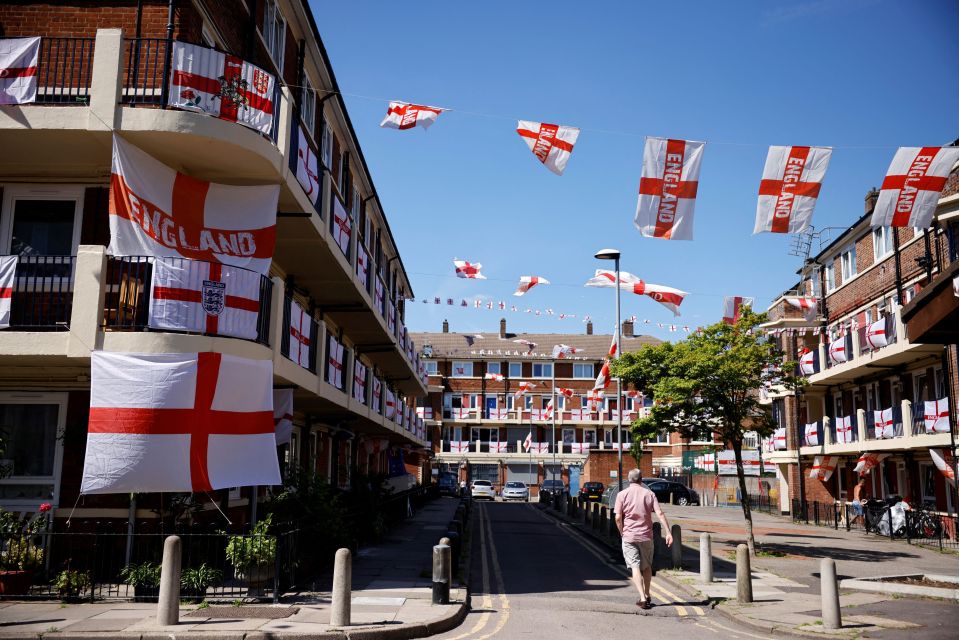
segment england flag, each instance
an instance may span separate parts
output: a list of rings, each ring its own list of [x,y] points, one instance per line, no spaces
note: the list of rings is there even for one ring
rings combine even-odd
[[[298,119],[294,118],[294,130],[291,135],[291,147],[289,151],[290,165],[298,182],[316,211],[319,207],[319,200],[321,196],[321,187],[319,167],[316,153],[311,145],[309,137]]]
[[[0,39],[0,105],[11,105],[32,103],[36,101],[38,61],[41,40],[39,36],[28,38],[10,38]]]
[[[471,279],[486,279],[486,277],[481,273],[482,265],[481,263],[470,263],[469,261],[454,259],[453,261],[455,269],[455,273],[458,278]]]
[[[389,105],[387,114],[379,126],[383,127],[404,130],[419,126],[425,130],[435,122],[437,118],[444,110],[439,108],[396,101],[391,101]]]
[[[12,297],[15,286],[15,276],[19,258],[16,254],[7,256],[0,256],[0,329],[5,329],[10,326]]]
[[[645,144],[643,168],[634,223],[643,236],[671,240],[692,240],[694,211],[700,169],[705,143],[682,140],[648,137]]]
[[[551,284],[547,279],[537,276],[521,276],[517,290],[512,294],[515,296],[522,296],[532,288],[539,284]]]
[[[517,131],[534,155],[552,172],[562,176],[580,132],[578,128],[566,126],[519,120]]]
[[[741,310],[743,306],[747,306],[751,307],[754,303],[754,298],[750,297],[734,296],[725,296],[723,306],[723,322],[732,325],[737,323],[741,315]]]
[[[314,340],[312,317],[294,300],[290,299],[289,304],[289,359],[303,368],[310,368],[310,347]]]
[[[273,413],[275,429],[275,441],[277,446],[291,443],[293,424],[293,389],[273,389]]]
[[[832,148],[800,146],[771,146],[768,153],[760,186],[754,233],[766,232],[779,233],[799,233],[810,225],[814,209],[832,152]]]
[[[954,166],[959,159],[959,147],[903,147],[898,149],[884,179],[871,220],[871,227],[902,227],[929,228],[941,193]]]

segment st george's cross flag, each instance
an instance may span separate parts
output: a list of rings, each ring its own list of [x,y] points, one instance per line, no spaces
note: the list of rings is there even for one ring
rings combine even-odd
[[[252,485],[276,485],[282,482],[277,461],[273,400],[272,360],[256,360],[212,352],[165,354],[136,354],[93,351],[91,359],[91,389],[89,421],[81,493],[184,492],[205,492],[222,488]]]
[[[520,381],[518,385],[517,391],[513,394],[515,398],[519,398],[529,391],[537,386],[533,383],[530,382]]]
[[[800,372],[804,375],[808,376],[819,372],[820,368],[819,355],[818,349],[806,349],[805,353],[801,353],[799,363]]]
[[[481,273],[482,265],[481,263],[470,263],[469,261],[454,259],[453,261],[457,278],[472,279],[486,279],[486,277]]]
[[[848,361],[851,356],[851,352],[849,336],[845,336],[841,335],[831,342],[828,348],[828,352],[830,360],[833,364],[844,363]]]
[[[664,305],[677,316],[681,315],[679,308],[687,293],[674,288],[656,284],[648,283],[631,273],[620,271],[619,276],[619,286],[622,291],[629,291],[638,295],[645,295]],[[597,269],[593,277],[588,280],[584,286],[595,287],[615,287],[616,275],[614,271]]]
[[[774,450],[787,450],[787,436],[785,427],[781,427],[774,430],[771,438],[772,448]]]
[[[861,454],[854,469],[854,472],[861,476],[868,475],[874,467],[891,455],[887,453],[874,453],[869,452]]]
[[[251,186],[231,186],[203,181],[177,172],[114,134],[109,211],[111,243],[107,253],[116,256],[144,255],[162,257],[181,257],[242,267],[268,275],[274,251],[276,214],[279,192],[279,185]]]
[[[808,297],[793,296],[785,298],[785,302],[791,306],[799,309],[803,312],[804,318],[808,321],[814,321],[818,314],[818,299],[814,297]]]
[[[890,333],[895,330],[892,326],[894,321],[892,316],[886,316],[870,324],[867,328],[865,338],[869,347],[876,349],[887,346],[889,342]]]
[[[298,118],[294,118],[294,128],[291,134],[291,147],[289,151],[290,166],[304,193],[315,209],[318,209],[322,190],[317,155],[312,146],[309,137]]]
[[[836,443],[843,444],[847,444],[854,441],[853,421],[851,416],[842,416],[835,419]]]
[[[832,152],[832,148],[801,146],[770,146],[760,185],[754,233],[766,232],[779,233],[799,233],[810,225],[814,209]]]
[[[523,139],[534,155],[553,173],[559,175],[563,174],[580,132],[578,128],[560,125],[520,120],[517,127],[517,132]]]
[[[834,456],[815,456],[813,465],[809,473],[809,479],[817,479],[823,482],[827,482],[831,477],[837,465],[838,457]]]
[[[344,346],[332,335],[330,335],[328,345],[327,370],[327,375],[326,379],[328,383],[341,390],[345,390],[344,383],[345,353]]]
[[[949,399],[947,397],[938,400],[928,401],[924,401],[924,412],[923,416],[926,433],[950,433],[950,422]]]
[[[955,469],[954,460],[951,451],[946,448],[936,449],[930,447],[929,452],[930,456],[935,466],[945,478],[953,484],[956,482],[955,475]]]
[[[876,439],[891,439],[896,437],[896,413],[892,407],[884,410],[878,410],[874,411],[874,434]]]
[[[593,386],[593,390],[604,391],[608,388],[611,383],[609,361],[604,362]]]
[[[232,55],[197,45],[174,41],[172,51],[172,65],[168,103],[170,106],[204,113],[249,127],[268,136],[272,130],[274,117],[275,77],[263,69]]]
[[[344,206],[335,195],[332,199],[332,214],[331,224],[333,240],[340,249],[344,256],[350,257],[352,225],[352,219]]]
[[[173,258],[157,258],[154,262],[149,309],[148,325],[155,329],[186,331],[251,339],[256,339],[260,305],[260,274],[249,270],[215,263]]]
[[[821,443],[821,439],[820,435],[821,431],[821,425],[819,421],[807,423],[804,428],[804,446],[819,446]]]
[[[576,348],[569,345],[561,344],[559,345],[554,345],[552,352],[552,357],[556,359],[566,359],[571,357],[575,354],[584,350]]]
[[[871,227],[902,227],[929,228],[941,193],[953,167],[959,159],[959,147],[903,147],[898,149],[884,179],[871,219]]]
[[[312,318],[294,299],[289,300],[289,325],[288,329],[289,335],[289,359],[303,368],[310,368],[310,348],[316,338],[313,334],[313,325]]]
[[[483,376],[485,380],[497,381],[498,382],[504,380],[504,375],[496,373],[487,373]]]
[[[435,122],[438,116],[444,109],[428,106],[412,104],[393,100],[389,105],[387,115],[379,125],[383,127],[404,130],[419,126],[425,130]]]
[[[19,256],[15,255],[0,256],[0,329],[5,329],[10,326],[11,316],[11,306],[13,293],[15,286],[15,279]]]
[[[10,38],[0,39],[0,105],[26,104],[35,102],[37,91],[37,80],[38,62],[41,37],[31,37],[29,38]]]
[[[277,447],[291,442],[293,425],[293,389],[273,389],[273,415],[275,430],[275,439]]]
[[[366,405],[367,367],[358,359],[354,359],[354,376],[352,392],[352,397],[360,403]]]
[[[671,240],[692,240],[695,199],[697,194],[700,169],[705,143],[682,140],[648,137],[645,143],[643,168],[634,223],[643,236]]]
[[[537,285],[542,284],[551,284],[547,279],[537,276],[521,276],[520,279],[517,290],[512,294],[515,296],[522,296],[532,288]]]
[[[741,314],[741,310],[743,306],[747,306],[751,307],[754,303],[754,298],[750,297],[734,296],[725,296],[723,304],[723,322],[727,324],[736,324],[740,318]]]

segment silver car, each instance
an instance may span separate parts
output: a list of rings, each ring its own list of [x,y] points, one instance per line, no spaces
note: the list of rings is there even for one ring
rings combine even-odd
[[[528,501],[529,497],[529,489],[525,483],[517,481],[508,481],[505,485],[501,493],[502,498],[504,501],[514,499]]]
[[[486,498],[491,500],[495,500],[496,494],[491,482],[487,480],[474,480],[471,486],[471,494],[472,498]]]

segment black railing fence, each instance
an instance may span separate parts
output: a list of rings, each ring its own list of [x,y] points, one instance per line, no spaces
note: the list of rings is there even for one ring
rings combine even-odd
[[[46,331],[63,331],[68,330],[72,310],[75,256],[38,256],[22,255],[18,258],[11,297],[10,325],[11,329]]]
[[[84,105],[89,103],[95,37],[41,37],[37,76],[37,103],[69,104]]]

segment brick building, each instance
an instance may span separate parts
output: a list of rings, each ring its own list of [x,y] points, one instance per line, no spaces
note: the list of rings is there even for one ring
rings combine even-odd
[[[951,449],[955,441],[956,349],[912,341],[904,328],[901,311],[930,282],[959,258],[959,170],[954,169],[940,200],[933,230],[870,228],[870,218],[878,193],[874,190],[866,195],[864,214],[801,267],[799,281],[770,305],[768,329],[777,334],[788,359],[799,360],[805,353],[808,383],[796,398],[787,390],[774,388],[769,400],[785,437],[785,449],[776,450],[769,442],[765,458],[779,467],[781,510],[790,511],[790,500],[801,497],[817,502],[850,501],[857,476],[854,469],[862,453],[884,456],[875,469],[866,475],[867,489],[872,496],[901,495],[918,503],[934,503],[937,509],[956,513],[955,493],[932,463],[929,448]],[[799,309],[786,303],[787,297],[800,295],[819,298],[818,318],[808,320]],[[812,465],[830,455],[837,463],[835,471],[826,482],[808,477]],[[947,401],[952,415],[938,423],[926,419],[927,402]]]
[[[56,517],[97,518],[154,519],[163,506],[157,495],[139,495],[134,507],[128,495],[78,496],[87,432],[91,350],[175,354],[208,351],[273,361],[274,387],[294,390],[293,435],[277,452],[287,470],[306,468],[348,491],[356,475],[396,471],[399,457],[419,481],[428,474],[425,430],[411,409],[415,398],[426,394],[425,377],[404,324],[405,300],[412,296],[411,286],[308,3],[304,0],[107,0],[79,3],[14,1],[0,4],[0,38],[41,36],[37,103],[0,108],[0,189],[0,254],[20,254],[12,298],[11,327],[0,332],[0,418],[12,473],[0,480],[0,507],[30,512],[41,502],[53,502]],[[149,330],[146,322],[153,262],[107,255],[111,141],[115,135],[191,178],[237,185],[280,184],[275,251],[269,277],[261,276],[256,338],[248,340],[197,333]],[[173,41],[210,47],[253,63],[276,78],[272,127],[269,135],[221,118],[165,106]],[[297,179],[293,141],[300,126],[319,161],[317,204]],[[195,498],[210,513],[213,500],[229,506],[240,523],[250,511],[252,491],[244,487]],[[308,356],[297,363],[290,358],[292,300],[308,314],[301,328]]]

